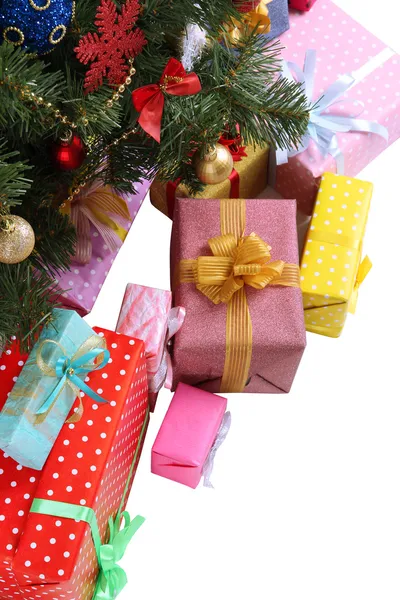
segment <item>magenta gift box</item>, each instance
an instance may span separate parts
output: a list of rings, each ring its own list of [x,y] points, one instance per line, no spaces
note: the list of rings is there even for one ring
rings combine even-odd
[[[197,487],[202,476],[204,464],[213,445],[222,421],[227,405],[227,399],[181,383],[180,382],[174,395],[152,448],[151,469],[153,473],[183,484],[193,488]]]
[[[154,411],[158,391],[165,381],[159,381],[167,376],[167,364],[162,365],[163,359],[166,348],[166,340],[168,324],[172,301],[172,293],[168,291],[135,284],[127,284],[125,294],[119,317],[116,331],[143,340],[145,344],[147,369],[149,385],[149,392],[150,410]],[[160,373],[161,366],[165,372]]]
[[[66,290],[63,294],[61,300],[64,307],[74,309],[83,316],[90,312],[105,280],[116,256],[118,252],[111,252],[97,231],[92,226],[92,256],[90,262],[84,265],[73,262],[70,269],[71,270],[61,275],[58,279],[58,284],[62,290]],[[120,194],[126,201],[133,222],[148,191],[151,181],[145,180],[140,183],[135,184],[137,192],[136,194]]]
[[[344,159],[344,174],[354,177],[400,135],[400,58],[383,43],[329,0],[319,0],[308,13],[291,12],[290,31],[282,35],[281,42],[285,48],[282,55],[285,60],[296,63],[302,70],[306,51],[313,48],[317,53],[317,60],[313,101],[318,100],[341,75],[351,73],[357,81],[328,112],[332,114],[378,122],[387,128],[389,135],[388,142],[376,134],[358,132],[338,133],[337,137]],[[276,176],[276,189],[285,198],[297,197],[299,210],[311,216],[321,174],[326,171],[337,173],[336,159],[329,155],[324,159],[312,142],[307,150],[290,158],[288,163],[278,166]]]
[[[292,287],[268,286],[263,290],[256,290],[246,285],[246,293],[252,321],[253,336],[252,345],[252,358],[249,373],[249,380],[244,391],[251,393],[276,393],[289,392],[306,344],[306,340],[301,289]],[[174,304],[186,307],[186,317],[184,325],[174,338],[173,355],[174,385],[181,381],[214,392],[219,392],[225,359],[226,325],[227,308],[225,304],[215,305],[192,285],[186,283],[175,286]],[[171,251],[171,273],[175,271],[181,259],[194,259],[201,255],[210,254],[207,241],[212,237],[220,235],[220,201],[215,199],[206,200],[178,199],[175,206]],[[246,224],[245,235],[255,232],[272,247],[272,259],[298,264],[298,247],[296,225],[296,200],[276,200],[256,199],[246,201]]]

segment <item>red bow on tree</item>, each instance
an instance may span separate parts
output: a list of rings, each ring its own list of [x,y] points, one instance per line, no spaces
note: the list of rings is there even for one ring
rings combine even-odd
[[[246,147],[241,145],[241,137],[239,133],[235,138],[229,138],[224,135],[221,136],[218,143],[223,145],[228,148],[232,156],[234,162],[241,161],[243,157],[248,157],[245,151]]]
[[[197,93],[201,90],[201,84],[198,77],[195,73],[186,73],[181,63],[176,58],[170,58],[164,70],[159,83],[155,84],[151,84],[132,91],[132,98],[135,108],[140,114],[138,121],[142,128],[152,137],[160,143],[161,124],[165,98],[164,93],[177,96],[182,96],[193,95]]]

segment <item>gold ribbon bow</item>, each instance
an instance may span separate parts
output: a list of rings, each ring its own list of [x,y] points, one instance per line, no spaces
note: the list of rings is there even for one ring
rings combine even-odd
[[[242,15],[242,21],[232,19],[233,25],[228,27],[228,35],[232,41],[237,41],[249,34],[257,27],[257,34],[265,34],[270,32],[271,26],[271,22],[267,5],[273,0],[261,0],[256,8]]]
[[[350,299],[349,306],[349,312],[354,314],[356,309],[358,298],[358,294],[360,285],[362,284],[369,273],[372,267],[372,263],[368,256],[365,256],[361,262],[358,269],[355,282],[353,291]]]
[[[112,215],[119,217],[126,221],[132,221],[125,199],[115,193],[110,186],[104,186],[99,180],[81,191],[72,202],[67,202],[61,212],[69,216],[77,231],[77,239],[74,260],[82,264],[87,264],[90,260],[92,255],[91,224],[96,228],[104,240],[110,251],[115,252],[125,240],[128,232],[114,219]]]
[[[220,217],[221,235],[207,240],[213,256],[201,256],[193,260],[181,260],[179,267],[179,283],[195,283],[197,289],[215,304],[227,303],[226,341],[226,354],[220,392],[242,392],[247,382],[252,352],[252,323],[245,290],[246,284],[260,291],[270,285],[277,285],[293,287],[299,287],[299,265],[285,263],[283,260],[271,261],[271,247],[256,234],[244,235],[246,216],[246,202],[242,200],[220,200]]]

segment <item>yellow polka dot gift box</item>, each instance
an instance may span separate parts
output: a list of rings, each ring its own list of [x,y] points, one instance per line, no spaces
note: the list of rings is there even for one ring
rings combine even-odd
[[[331,337],[340,337],[348,312],[354,312],[358,295],[358,288],[368,273],[372,265],[368,257],[362,258],[362,247],[373,188],[371,183],[330,173],[323,173],[314,212],[306,238],[301,265],[301,280],[306,330]]]

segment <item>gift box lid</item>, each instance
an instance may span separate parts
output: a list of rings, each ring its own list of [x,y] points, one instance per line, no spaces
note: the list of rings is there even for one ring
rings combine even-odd
[[[190,386],[183,383],[179,383],[151,451],[163,456],[181,465],[198,467],[203,465],[213,444],[227,406],[227,399]]]
[[[95,509],[102,540],[107,536],[108,517],[115,516],[123,496],[132,457],[124,457],[126,447],[132,447],[132,440],[139,441],[148,412],[147,381],[143,342],[109,331],[96,328],[96,333],[105,337],[111,356],[108,364],[103,370],[90,373],[86,379],[87,384],[108,401],[107,404],[98,404],[81,393],[84,406],[83,418],[76,423],[65,424],[43,469],[34,498],[57,501]],[[97,577],[98,567],[89,527],[84,521],[56,517],[30,512],[27,516],[24,527],[13,562],[13,568],[20,585],[51,584],[69,581],[73,577],[85,577],[93,582]],[[79,573],[81,562],[86,560],[87,572]]]
[[[306,239],[301,265],[301,283],[303,294],[307,294],[305,308],[341,303],[349,301],[353,292],[361,257],[363,240],[373,191],[373,184],[365,181],[324,172],[316,201],[315,210]]]
[[[269,391],[280,392],[289,391],[306,343],[301,288],[276,286],[259,290],[246,286],[246,294],[253,326],[252,356],[248,379],[257,378],[266,382]],[[207,381],[220,380],[224,369],[227,307],[223,303],[215,305],[191,283],[184,283],[175,286],[174,304],[186,307],[186,317],[184,327],[176,334],[173,349],[174,382],[183,381],[191,385],[200,385]],[[176,202],[171,248],[171,273],[176,275],[181,259],[194,259],[200,256],[211,254],[208,244],[210,238],[220,235],[220,199],[195,200],[180,198]],[[254,232],[272,247],[271,254],[273,260],[280,259],[291,264],[299,264],[296,222],[296,200],[284,200],[254,199],[246,201],[246,235]]]

